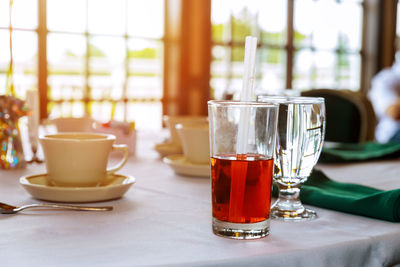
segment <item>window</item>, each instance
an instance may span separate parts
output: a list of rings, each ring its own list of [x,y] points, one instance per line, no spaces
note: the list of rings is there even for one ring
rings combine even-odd
[[[138,128],[159,128],[161,124],[161,113],[164,31],[164,0],[35,0],[14,0],[12,17],[14,57],[14,82],[19,95],[23,96],[25,90],[38,87],[38,64],[46,68],[44,81],[48,89],[39,88],[46,96],[48,117],[72,116],[79,117],[88,114],[99,121],[116,120],[135,121]],[[5,84],[6,71],[9,60],[9,30],[8,7],[9,1],[0,0],[0,83]],[[39,54],[46,54],[41,63]]]
[[[306,90],[314,88],[324,88],[360,90],[361,85],[362,45],[362,38],[363,4],[361,0],[338,1],[334,0],[317,1],[313,0],[292,0],[282,1],[266,0],[261,2],[256,0],[233,0],[229,9],[224,0],[212,0],[212,35],[213,45],[212,52],[211,79],[210,84],[215,98],[220,98],[227,94],[232,94],[241,89],[242,67],[244,51],[244,39],[246,35],[258,36],[258,60],[256,68],[257,75],[255,86],[256,90],[263,90],[272,92],[287,88]]]
[[[25,96],[25,90],[37,87],[37,79],[38,71],[37,67],[38,45],[37,34],[36,30],[38,26],[38,17],[37,0],[19,0],[14,2],[12,9],[12,16],[13,34],[12,38],[13,50],[13,66],[14,84],[17,95],[21,97]],[[10,42],[9,23],[10,19],[9,14],[9,1],[1,0],[0,3],[0,95],[5,93],[6,78],[10,60]]]
[[[46,106],[41,113],[51,117],[92,115],[96,120],[105,121],[110,119],[135,121],[138,128],[160,128],[162,114],[206,114],[206,101],[210,98],[221,98],[241,90],[245,35],[258,36],[258,42],[255,89],[272,92],[288,88],[303,90],[319,88],[348,89],[365,92],[375,71],[376,45],[365,44],[379,39],[371,28],[378,23],[379,6],[376,1],[349,0],[229,0],[176,0],[14,0],[13,14],[14,76],[17,92],[23,96],[25,90],[40,87],[42,99]],[[0,0],[0,93],[4,88],[7,66],[9,61],[8,0]],[[210,19],[212,31],[210,35]]]

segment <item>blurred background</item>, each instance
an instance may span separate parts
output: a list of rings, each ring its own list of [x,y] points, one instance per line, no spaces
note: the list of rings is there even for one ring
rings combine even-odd
[[[10,59],[10,30],[12,34],[14,64],[13,71],[16,94],[24,99],[27,90],[37,89],[40,94],[40,118],[75,117],[89,116],[103,122],[111,120],[135,122],[138,129],[158,129],[162,127],[162,115],[207,115],[207,99],[223,99],[240,91],[242,82],[244,47],[245,36],[252,35],[258,37],[255,90],[263,92],[276,92],[286,89],[303,91],[313,89],[346,89],[367,94],[373,77],[377,72],[392,65],[394,60],[396,35],[400,35],[400,25],[396,15],[400,6],[397,0],[279,0],[112,0],[14,0],[10,19],[9,0],[0,0],[0,94],[5,94],[7,71]]]

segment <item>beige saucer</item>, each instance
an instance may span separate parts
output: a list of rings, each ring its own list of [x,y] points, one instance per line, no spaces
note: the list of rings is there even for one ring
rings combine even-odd
[[[155,150],[159,153],[160,157],[164,157],[169,155],[178,154],[182,153],[182,148],[179,147],[171,143],[159,143],[161,144],[156,144],[154,147]]]
[[[46,178],[47,174],[35,175],[25,176],[20,178],[20,183],[33,197],[38,199],[56,202],[73,202],[77,203],[105,201],[115,199],[122,197],[135,181],[135,177],[116,174],[111,174],[109,178],[112,178],[106,184],[95,187],[64,187],[50,186]]]
[[[187,161],[184,155],[172,155],[168,156],[163,159],[164,163],[168,164],[177,174],[188,176],[205,177],[210,177],[210,165],[208,164],[194,164]]]

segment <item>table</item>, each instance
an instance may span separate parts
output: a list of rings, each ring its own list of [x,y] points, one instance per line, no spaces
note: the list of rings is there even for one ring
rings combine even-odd
[[[257,240],[233,240],[216,236],[211,231],[211,200],[209,179],[178,176],[160,160],[151,145],[162,141],[163,136],[158,133],[139,132],[138,139],[137,155],[119,172],[137,177],[137,182],[122,199],[89,205],[113,205],[115,211],[94,213],[68,211],[26,212],[15,215],[0,215],[0,246],[1,266],[138,266],[146,265],[195,266],[389,266],[400,264],[400,224],[394,223],[317,208],[319,218],[313,221],[292,223],[272,220],[271,225],[271,232],[268,237]],[[327,175],[335,180],[354,182],[384,189],[400,188],[400,160],[385,161],[353,164],[320,165]],[[5,171],[0,171],[0,189],[1,201],[18,205],[41,201],[34,200],[19,184],[18,178],[23,175],[45,172],[45,165],[30,165],[25,169]]]

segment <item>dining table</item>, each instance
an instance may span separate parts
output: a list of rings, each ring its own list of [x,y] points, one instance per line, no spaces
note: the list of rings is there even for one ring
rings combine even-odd
[[[400,266],[400,224],[316,207],[311,207],[319,214],[316,220],[293,222],[271,220],[270,234],[264,238],[253,240],[236,240],[217,236],[212,232],[211,193],[210,177],[195,177],[176,174],[172,168],[166,164],[153,148],[155,144],[163,142],[167,133],[163,131],[138,130],[136,153],[118,173],[135,177],[136,181],[121,198],[107,201],[80,204],[87,206],[113,206],[114,210],[105,212],[84,212],[65,210],[28,210],[15,214],[0,214],[0,266],[97,266],[266,266]],[[319,164],[315,166],[336,181],[356,183],[386,190],[400,188],[400,158],[353,163]],[[0,170],[0,202],[18,205],[49,202],[33,198],[20,184],[19,177],[47,172],[45,164],[32,163],[21,169]]]

